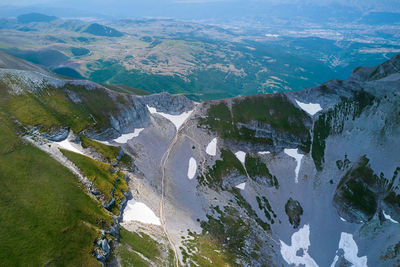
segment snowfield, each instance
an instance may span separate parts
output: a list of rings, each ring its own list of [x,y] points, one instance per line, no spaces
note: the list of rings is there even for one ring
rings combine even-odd
[[[150,208],[143,203],[137,201],[133,199],[129,200],[123,214],[123,222],[137,221],[146,224],[162,225],[161,224],[160,220]]]
[[[179,129],[182,125],[190,116],[192,114],[193,110],[185,112],[179,115],[173,115],[161,112],[157,112],[157,109],[149,106],[147,104],[147,107],[150,113],[153,114],[158,114],[164,117],[172,122],[175,126],[178,131]]]
[[[393,223],[398,224],[399,222],[391,218],[391,217],[388,213],[387,215],[383,209],[382,211],[385,218],[386,219],[392,222]]]
[[[258,154],[262,155],[266,155],[271,153],[268,151],[259,151]]]
[[[187,176],[189,179],[193,179],[195,176],[197,168],[197,163],[196,161],[192,156],[189,161]]]
[[[137,128],[139,129],[135,129],[133,133],[123,134],[119,137],[118,138],[113,140],[113,141],[118,143],[123,144],[127,143],[127,141],[128,141],[135,137],[138,137],[140,133],[145,129],[143,128]]]
[[[235,186],[235,187],[241,190],[244,190],[246,185],[246,183],[241,183]]]
[[[306,112],[308,113],[312,116],[316,114],[318,112],[322,110],[321,105],[317,103],[318,104],[308,103],[303,103],[297,100],[295,100],[298,106]]]
[[[289,265],[293,265],[298,266],[302,264],[308,267],[318,266],[317,264],[308,253],[308,249],[311,245],[309,240],[310,228],[308,224],[306,224],[291,236],[291,244],[290,246],[286,244],[280,240],[281,248],[281,254],[283,258]],[[301,254],[296,252],[301,251]]]
[[[285,153],[289,156],[294,158],[296,160],[297,164],[295,170],[295,183],[298,183],[298,176],[301,165],[301,162],[304,155],[298,153],[298,149],[284,149],[284,153]]]
[[[242,151],[239,151],[235,153],[235,155],[239,160],[242,164],[245,164],[245,161],[246,153]]]
[[[348,233],[343,232],[342,231],[341,236],[339,243],[339,249],[342,249],[344,252],[343,257],[348,261],[353,264],[354,267],[366,267],[367,265],[367,256],[359,257],[357,256],[358,252],[358,247],[356,243],[353,238],[353,235]],[[334,267],[338,259],[338,255],[337,254],[334,258],[333,262],[330,267]]]
[[[211,156],[216,156],[217,139],[218,138],[214,138],[214,140],[213,138],[207,146],[206,149],[206,153]]]
[[[64,140],[60,142],[56,142],[56,144],[58,144],[60,148],[74,152],[79,154],[84,155],[84,153],[75,146],[79,146],[75,144],[73,144],[67,139]]]

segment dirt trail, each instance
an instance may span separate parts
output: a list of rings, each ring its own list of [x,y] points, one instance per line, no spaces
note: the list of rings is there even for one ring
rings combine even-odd
[[[200,148],[200,144],[192,138],[185,134],[181,134],[186,127],[186,122],[192,117],[196,110],[186,119],[186,120],[180,128],[176,131],[175,135],[168,148],[164,154],[161,160],[160,165],[162,175],[161,180],[161,197],[159,209],[160,211],[160,219],[162,228],[174,252],[175,266],[179,267],[180,263],[177,250],[167,229],[166,224],[164,213],[164,207],[165,189],[166,165],[169,159],[170,153],[173,148],[176,144],[180,136],[186,137],[190,139],[196,143]],[[202,168],[202,173],[204,169],[205,160],[202,154],[203,161]]]

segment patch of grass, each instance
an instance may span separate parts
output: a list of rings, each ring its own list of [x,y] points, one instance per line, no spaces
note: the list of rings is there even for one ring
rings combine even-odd
[[[234,100],[232,111],[235,122],[247,123],[251,121],[256,121],[269,124],[273,128],[280,131],[296,135],[307,136],[309,132],[304,123],[309,120],[309,116],[302,110],[297,108],[282,94],[275,94],[273,95],[263,95],[251,96],[243,98],[238,98]]]
[[[30,93],[26,93],[21,95],[10,97],[7,106],[7,111],[17,119],[25,126],[38,126],[40,130],[45,131],[62,126],[69,126],[74,132],[78,133],[87,128],[100,131],[110,127],[109,116],[118,114],[120,107],[129,105],[129,103],[122,94],[119,101],[114,101],[108,94],[106,90],[100,89],[88,90],[83,86],[68,84],[61,88],[48,87],[34,94]],[[71,98],[80,99],[72,102]]]
[[[273,144],[272,140],[268,138],[260,138],[255,136],[255,131],[251,129],[244,127],[238,127],[235,123],[228,107],[225,102],[221,102],[211,106],[208,111],[207,118],[200,119],[200,124],[208,125],[211,129],[219,133],[222,138],[229,139],[235,139],[255,143],[263,143],[271,145]]]
[[[0,126],[1,124],[0,131],[0,155],[9,153],[15,150],[18,145],[21,144],[21,141],[15,132],[16,130],[13,124],[9,122],[6,118],[7,115],[0,111]]]
[[[239,174],[246,175],[245,169],[241,163],[233,153],[229,150],[221,149],[221,156],[222,160],[217,160],[214,166],[208,170],[208,172],[205,176],[200,177],[199,180],[201,184],[206,185],[206,184],[215,188],[219,188],[222,184],[223,178],[231,173],[236,170]]]
[[[195,263],[199,266],[209,267],[218,266],[224,267],[229,266],[235,266],[234,260],[235,256],[229,253],[215,238],[208,234],[194,234],[193,236],[194,240],[184,241],[185,245],[189,251],[193,252],[193,255],[188,255],[182,247],[181,249],[183,256],[184,254],[183,260],[186,264]],[[194,249],[196,247],[198,251],[197,254]]]
[[[151,266],[150,263],[145,260],[134,251],[132,250],[128,247],[124,246],[120,246],[118,249],[118,254],[121,260],[122,266],[127,267],[147,267]]]
[[[14,115],[18,121],[27,126],[29,125],[34,126],[42,126],[48,128],[60,126],[60,123],[54,115],[45,108],[35,96],[30,94],[14,96],[10,101],[8,109],[12,115]]]
[[[91,139],[83,135],[80,137],[81,143],[83,148],[88,148],[88,147],[92,148],[102,155],[108,162],[115,162],[117,157],[120,153],[121,149],[120,147],[106,145]]]
[[[241,219],[237,211],[232,207],[227,206],[224,208],[224,212],[216,210],[220,217],[216,218],[207,214],[207,221],[201,221],[202,233],[204,235],[208,235],[214,239],[217,243],[228,249],[230,255],[240,255],[244,256],[244,251],[243,249],[245,245],[246,236],[250,234],[250,226]]]
[[[118,104],[112,100],[107,91],[103,89],[89,90],[82,86],[77,86],[68,84],[65,89],[76,94],[80,99],[82,101],[73,105],[80,110],[83,114],[91,119],[92,124],[86,127],[92,126],[95,130],[99,130],[107,128],[111,125],[109,119],[111,115],[115,115],[119,113],[120,109],[118,105],[125,105],[129,104],[128,102],[122,103],[119,100]],[[74,132],[80,132],[75,130],[74,130]]]
[[[277,216],[273,210],[267,198],[263,196],[263,197],[260,198],[258,195],[256,198],[260,210],[264,211],[264,213],[267,218],[271,223],[272,224],[274,224],[274,218],[278,217]]]
[[[257,214],[253,209],[252,207],[245,199],[241,194],[239,190],[240,189],[234,188],[231,191],[231,192],[235,197],[236,202],[240,207],[244,208],[248,216],[256,221],[258,225],[264,229],[266,231],[270,231],[271,229],[270,225],[266,222],[259,218]]]
[[[251,178],[262,177],[263,177],[267,180],[269,185],[274,187],[278,189],[279,187],[279,183],[276,177],[276,176],[271,175],[267,167],[262,161],[259,157],[255,156],[256,157],[252,157],[250,154],[246,154],[246,157],[245,164],[247,172]]]
[[[141,253],[145,257],[154,262],[156,262],[159,260],[157,258],[161,255],[159,247],[159,243],[153,239],[149,236],[143,233],[139,233],[131,232],[127,230],[123,227],[121,227],[120,232],[120,243],[124,246],[128,246],[132,250]]]
[[[98,203],[87,195],[81,188],[77,178],[64,167],[40,150],[30,145],[15,144],[14,149],[6,154],[0,153],[0,186],[4,189],[0,197],[0,234],[2,242],[2,248],[0,252],[0,262],[5,266],[43,266],[52,261],[58,266],[102,266],[91,254],[94,247],[93,243],[99,235],[100,228],[109,226],[112,222],[111,217],[104,212]],[[4,140],[2,131],[0,140]]]
[[[127,168],[131,168],[132,166],[132,159],[128,154],[124,153],[121,158],[119,162],[121,166]]]
[[[254,233],[251,227],[251,223],[244,218],[234,206],[225,206],[222,210],[217,206],[212,208],[211,216],[209,213],[206,220],[200,222],[202,229],[202,233],[198,234],[189,232],[189,234],[193,239],[188,238],[182,242],[187,249],[180,248],[184,252],[184,261],[190,265],[193,262],[203,266],[238,266],[238,262],[247,264],[260,257],[260,248],[262,241]]]
[[[128,186],[124,178],[124,173],[120,171],[115,173],[111,166],[108,164],[97,161],[83,155],[79,154],[69,151],[65,150],[61,150],[64,155],[74,163],[89,180],[93,182],[94,187],[100,191],[105,198],[105,201],[108,202],[113,198],[115,199],[115,204],[111,207],[111,211],[118,216],[120,204],[124,197],[124,193],[128,192]]]
[[[311,125],[311,119],[305,112],[297,108],[282,94],[274,95],[261,95],[238,98],[232,100],[232,110],[230,110],[227,104],[223,101],[211,105],[207,112],[207,117],[200,119],[200,123],[208,126],[219,134],[222,138],[231,139],[254,143],[273,145],[273,140],[269,137],[263,136],[255,131],[253,124],[259,125],[258,128],[266,127],[270,127],[279,132],[296,137],[302,144],[300,148],[306,152],[309,152],[310,146],[310,137],[309,130],[306,126],[307,123]]]

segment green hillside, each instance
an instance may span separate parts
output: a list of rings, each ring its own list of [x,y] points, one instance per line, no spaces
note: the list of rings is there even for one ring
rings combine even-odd
[[[39,149],[23,142],[16,135],[14,125],[2,115],[0,119],[2,123],[0,129],[0,186],[4,189],[0,197],[0,234],[3,245],[0,255],[1,266],[43,266],[51,262],[56,266],[99,266],[100,264],[92,255],[93,243],[100,235],[100,230],[105,227],[110,226],[112,222],[111,218],[101,207],[99,203],[87,195],[76,177],[64,167]]]
[[[50,132],[67,126],[77,134],[85,129],[102,130],[109,126],[108,117],[127,104],[122,94],[115,100],[111,99],[106,89],[99,87],[91,91],[86,86],[69,84],[56,88],[38,83],[39,87],[27,86],[11,74],[0,81],[0,186],[5,189],[0,198],[0,234],[3,245],[0,255],[0,266],[44,266],[48,264],[55,266],[100,266],[101,262],[92,255],[96,249],[95,243],[101,236],[103,231],[109,231],[114,224],[112,213],[118,215],[121,202],[128,189],[122,170],[112,175],[110,163],[117,163],[116,158],[120,153],[121,148],[107,146],[82,136],[84,146],[98,151],[109,163],[101,162],[67,151],[63,151],[80,169],[83,174],[89,178],[105,200],[109,201],[112,197],[116,199],[108,211],[102,207],[102,203],[87,193],[87,186],[82,184],[76,176],[49,155],[21,138],[33,125],[43,132]],[[121,164],[130,165],[130,158],[125,156],[121,158]],[[11,90],[16,86],[25,90],[17,94]]]

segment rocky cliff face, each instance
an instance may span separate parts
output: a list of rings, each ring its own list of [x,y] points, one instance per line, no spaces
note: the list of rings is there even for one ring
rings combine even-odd
[[[129,182],[131,194],[136,201],[146,204],[160,220],[160,226],[126,218],[121,225],[132,232],[146,233],[150,236],[162,235],[164,239],[160,244],[170,248],[176,263],[187,266],[302,266],[394,266],[400,264],[400,197],[399,180],[400,158],[398,154],[400,146],[400,57],[395,57],[378,67],[357,69],[347,81],[330,81],[320,86],[296,92],[272,95],[260,95],[200,103],[194,103],[182,96],[159,94],[142,97],[115,92],[103,86],[88,82],[63,80],[26,69],[34,79],[20,79],[14,83],[21,74],[9,69],[0,69],[7,82],[3,79],[3,88],[7,88],[7,97],[28,95],[54,114],[59,114],[51,126],[37,120],[28,121],[16,110],[13,116],[25,127],[34,126],[40,129],[45,138],[53,130],[56,136],[64,136],[66,127],[79,134],[120,146],[134,159]],[[69,104],[62,111],[46,100],[46,95],[67,99]],[[84,120],[83,125],[63,116],[65,109]],[[123,255],[116,252],[109,265],[122,265]],[[37,113],[45,117],[49,113]],[[149,264],[155,263],[147,258]]]

